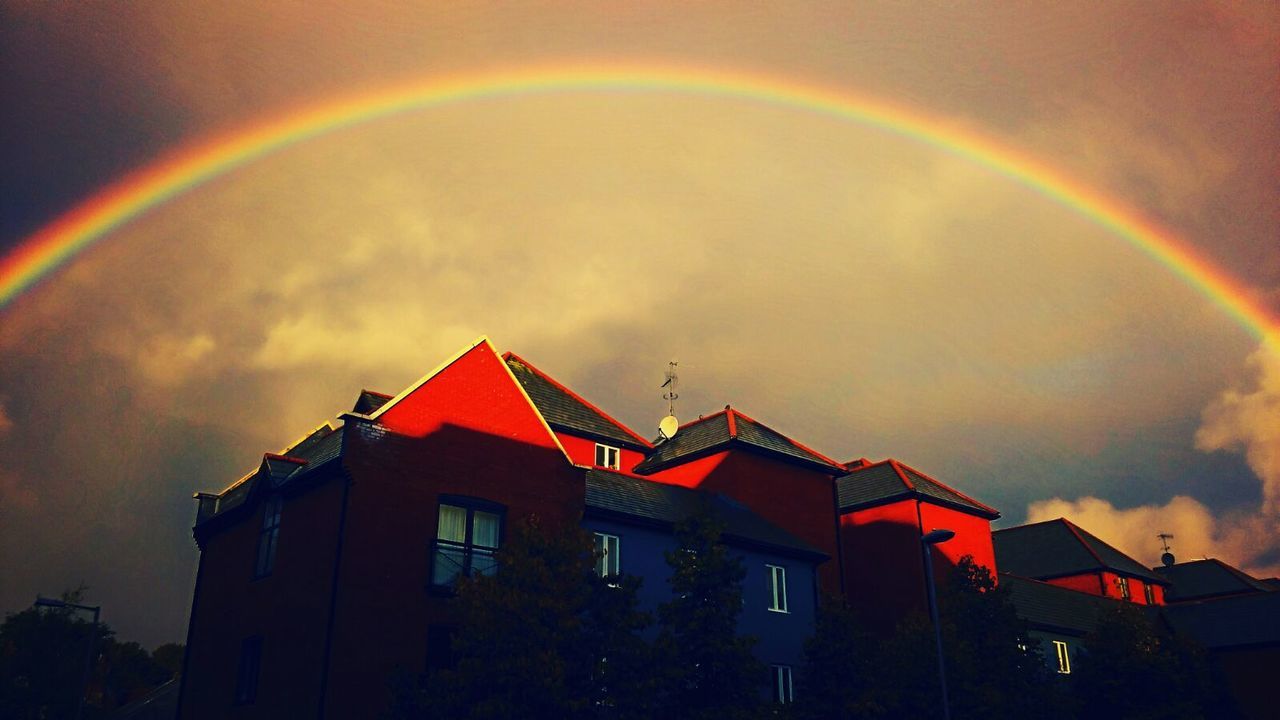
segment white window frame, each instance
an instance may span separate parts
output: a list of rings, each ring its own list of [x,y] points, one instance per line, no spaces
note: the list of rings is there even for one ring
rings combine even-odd
[[[1128,577],[1118,576],[1116,582],[1122,599],[1127,600],[1131,600],[1131,594]]]
[[[603,554],[596,560],[596,573],[603,578],[615,578],[621,574],[620,551],[620,536],[599,532],[594,532],[597,550],[603,550]],[[612,558],[610,555],[609,546],[611,540],[613,544]]]
[[[792,667],[785,665],[771,665],[770,669],[772,677],[774,702],[781,704],[789,704],[794,702],[794,689],[792,671]]]
[[[769,605],[768,610],[772,612],[789,613],[786,586],[786,574],[785,567],[766,563],[766,568],[769,578]]]
[[[620,470],[620,466],[621,452],[619,448],[599,443],[595,443],[595,466],[616,470]]]
[[[1156,605],[1154,586],[1149,583],[1144,583],[1144,597],[1148,605]]]
[[[1055,649],[1058,664],[1057,671],[1060,674],[1071,674],[1069,651],[1066,641],[1052,640]]]

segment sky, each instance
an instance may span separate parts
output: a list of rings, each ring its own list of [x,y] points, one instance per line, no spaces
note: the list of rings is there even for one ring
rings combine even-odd
[[[150,645],[183,639],[198,555],[190,535],[195,491],[218,491],[312,428],[349,409],[362,387],[395,394],[483,333],[647,435],[667,411],[660,387],[668,361],[679,360],[681,420],[733,406],[831,457],[903,460],[1001,510],[997,527],[1064,516],[1151,565],[1165,531],[1179,560],[1217,557],[1264,576],[1280,574],[1280,356],[1193,286],[1090,216],[945,148],[795,103],[649,87],[498,95],[437,105],[324,133],[263,156],[146,209],[0,309],[0,613],[82,583],[121,637]],[[890,105],[987,138],[1166,228],[1261,307],[1280,318],[1280,8],[1270,3],[684,3],[206,2],[0,3],[0,255],[125,175],[208,139],[328,102],[398,84],[537,68],[663,67],[754,76]]]

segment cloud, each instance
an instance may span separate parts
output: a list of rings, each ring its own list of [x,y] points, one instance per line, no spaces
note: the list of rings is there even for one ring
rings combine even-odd
[[[1249,465],[1261,481],[1263,488],[1262,513],[1271,516],[1280,516],[1280,350],[1263,345],[1249,357],[1247,364],[1254,375],[1252,388],[1231,388],[1220,393],[1203,412],[1201,426],[1196,434],[1196,448],[1207,451],[1234,450],[1243,449]]]
[[[1253,377],[1250,385],[1224,389],[1202,412],[1202,422],[1195,436],[1195,448],[1207,452],[1243,450],[1247,461],[1262,486],[1262,504],[1257,509],[1215,513],[1193,497],[1178,495],[1166,502],[1119,509],[1106,500],[1087,495],[1071,502],[1058,497],[1029,504],[1028,522],[1065,517],[1148,565],[1155,565],[1161,550],[1155,536],[1160,533],[1173,533],[1175,554],[1183,560],[1214,556],[1262,577],[1280,575],[1280,354],[1264,344],[1249,356],[1245,364]]]
[[[1064,517],[1148,566],[1158,565],[1162,548],[1157,534],[1168,533],[1175,537],[1170,543],[1176,557],[1181,561],[1211,557],[1220,559],[1261,577],[1280,576],[1280,519],[1258,514],[1219,515],[1192,497],[1179,495],[1162,505],[1145,505],[1129,508],[1116,508],[1107,500],[1089,496],[1072,501],[1056,498],[1032,503],[1028,509],[1028,523]]]

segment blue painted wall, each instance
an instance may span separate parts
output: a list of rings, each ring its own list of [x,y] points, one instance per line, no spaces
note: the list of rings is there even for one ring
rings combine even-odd
[[[729,546],[742,559],[746,573],[743,583],[744,607],[739,619],[739,634],[756,636],[755,654],[765,665],[791,665],[797,681],[803,661],[803,644],[813,632],[817,603],[815,562],[791,556]],[[669,569],[663,554],[676,548],[673,533],[653,527],[587,517],[582,526],[592,531],[618,536],[620,540],[620,572],[642,578],[638,599],[642,609],[654,612],[659,604],[670,600]],[[779,565],[786,569],[788,613],[769,611],[770,589],[766,565]]]

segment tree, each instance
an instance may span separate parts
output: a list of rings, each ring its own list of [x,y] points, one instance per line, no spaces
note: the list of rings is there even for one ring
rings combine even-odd
[[[592,537],[576,526],[545,532],[534,518],[517,524],[497,558],[497,573],[460,579],[454,604],[460,621],[452,643],[454,667],[434,669],[424,681],[396,679],[390,717],[495,720],[511,718],[646,718],[651,695],[642,685],[650,675],[648,646],[637,636],[650,620],[636,609],[637,578],[607,582],[596,575]]]
[[[796,695],[795,714],[798,720],[838,720],[877,717],[879,708],[871,698],[871,681],[874,674],[872,663],[876,641],[853,606],[841,596],[827,596],[822,599],[816,618],[814,634],[805,644],[805,666]]]
[[[1018,617],[1006,591],[997,586],[989,570],[964,557],[939,592],[939,617],[952,718],[1029,717],[1052,717],[1063,708],[1036,643],[1029,640],[1025,624]],[[929,617],[915,612],[900,623],[893,636],[865,647],[866,660],[861,667],[868,674],[861,682],[864,692],[847,717],[940,717],[941,696],[938,676],[935,631]]]
[[[1146,718],[1229,718],[1239,716],[1222,680],[1207,661],[1203,650],[1186,639],[1173,635],[1163,623],[1147,615],[1140,607],[1127,603],[1116,603],[1100,615],[1096,629],[1085,641],[1087,651],[1077,665],[1073,681],[1081,717],[1115,716],[1142,720]]]
[[[0,628],[0,717],[13,720],[73,718],[84,697],[83,718],[102,717],[108,712],[136,699],[173,676],[171,671],[135,642],[118,643],[110,626],[100,622],[96,628],[69,608],[31,608],[22,612],[8,614]],[[85,587],[62,593],[63,602],[78,603],[82,601]],[[86,690],[86,662],[91,666]]]
[[[715,517],[707,501],[698,510],[676,525],[677,549],[664,555],[671,570],[672,600],[658,607],[660,629],[657,648],[665,670],[661,717],[694,720],[754,717],[761,709],[760,685],[767,675],[764,667],[752,654],[755,638],[737,636],[737,621],[743,605],[742,582],[746,573],[740,559],[731,555],[721,539],[724,524]]]

